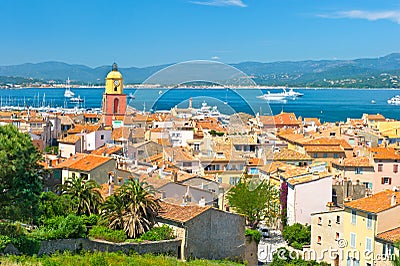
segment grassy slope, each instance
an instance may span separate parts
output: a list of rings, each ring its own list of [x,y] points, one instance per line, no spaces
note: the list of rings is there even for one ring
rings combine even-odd
[[[78,255],[73,255],[69,253],[64,253],[47,257],[37,258],[39,257],[18,256],[0,257],[1,266],[22,265],[30,265],[45,266],[49,265],[53,266],[57,265],[70,266],[81,266],[92,265],[97,266],[131,265],[150,266],[154,265],[163,266],[182,266],[186,265],[191,266],[209,265],[210,266],[233,265],[242,265],[227,261],[194,260],[187,262],[183,262],[171,257],[148,255],[150,254],[142,255],[133,255],[129,256],[117,253],[86,253]]]

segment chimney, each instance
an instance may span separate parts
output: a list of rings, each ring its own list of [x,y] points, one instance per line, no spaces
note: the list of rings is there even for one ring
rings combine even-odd
[[[189,104],[189,109],[192,109],[192,97],[190,97]]]
[[[205,203],[206,204],[204,196],[202,196],[199,202],[199,206],[204,207],[205,207]]]
[[[177,179],[177,173],[175,170],[173,173],[173,181],[175,184],[178,180]]]
[[[396,195],[397,194],[393,193],[391,199],[391,206],[393,206],[397,205]]]

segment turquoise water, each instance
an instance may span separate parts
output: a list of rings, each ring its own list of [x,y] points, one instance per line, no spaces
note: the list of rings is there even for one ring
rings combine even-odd
[[[400,90],[386,89],[377,90],[367,89],[295,89],[305,95],[294,100],[289,99],[285,102],[269,102],[256,98],[267,90],[243,89],[232,90],[220,89],[142,89],[138,90],[126,88],[125,93],[131,93],[135,94],[135,99],[130,101],[130,105],[141,110],[145,109],[154,111],[167,110],[175,106],[187,107],[189,103],[189,98],[193,98],[193,107],[200,107],[204,100],[211,106],[217,105],[221,113],[243,112],[252,113],[260,112],[264,114],[276,114],[282,111],[293,112],[298,116],[307,117],[317,117],[324,121],[345,121],[347,117],[360,118],[363,113],[380,113],[389,118],[400,119],[400,106],[387,105],[387,99],[395,95],[400,94]],[[75,105],[65,102],[64,95],[64,89],[20,89],[16,90],[0,90],[0,103],[3,107],[7,105],[20,106],[42,106],[63,107],[65,103],[69,108]],[[98,108],[101,104],[103,89],[81,88],[73,90],[76,96],[86,99],[82,107],[91,108]],[[280,90],[271,90],[271,92],[280,92]],[[371,104],[371,100],[375,100],[376,104]]]

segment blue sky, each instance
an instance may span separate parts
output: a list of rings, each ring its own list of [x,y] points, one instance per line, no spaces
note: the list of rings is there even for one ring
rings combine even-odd
[[[157,0],[110,1],[44,0],[40,1],[22,0],[2,0],[0,4],[0,31],[2,35],[0,42],[0,65],[6,65],[30,62],[57,61],[91,66],[110,65],[114,60],[124,67],[136,66],[140,67],[198,59],[214,59],[226,63],[234,63],[246,61],[272,62],[276,61],[318,59],[349,59],[363,57],[378,57],[394,52],[400,52],[400,1],[386,0],[246,0]]]

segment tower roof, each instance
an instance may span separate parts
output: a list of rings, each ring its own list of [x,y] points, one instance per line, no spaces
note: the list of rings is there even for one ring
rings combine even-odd
[[[112,66],[112,69],[108,74],[106,78],[109,79],[122,79],[122,75],[121,74],[118,70],[118,67],[116,63],[114,62]]]

